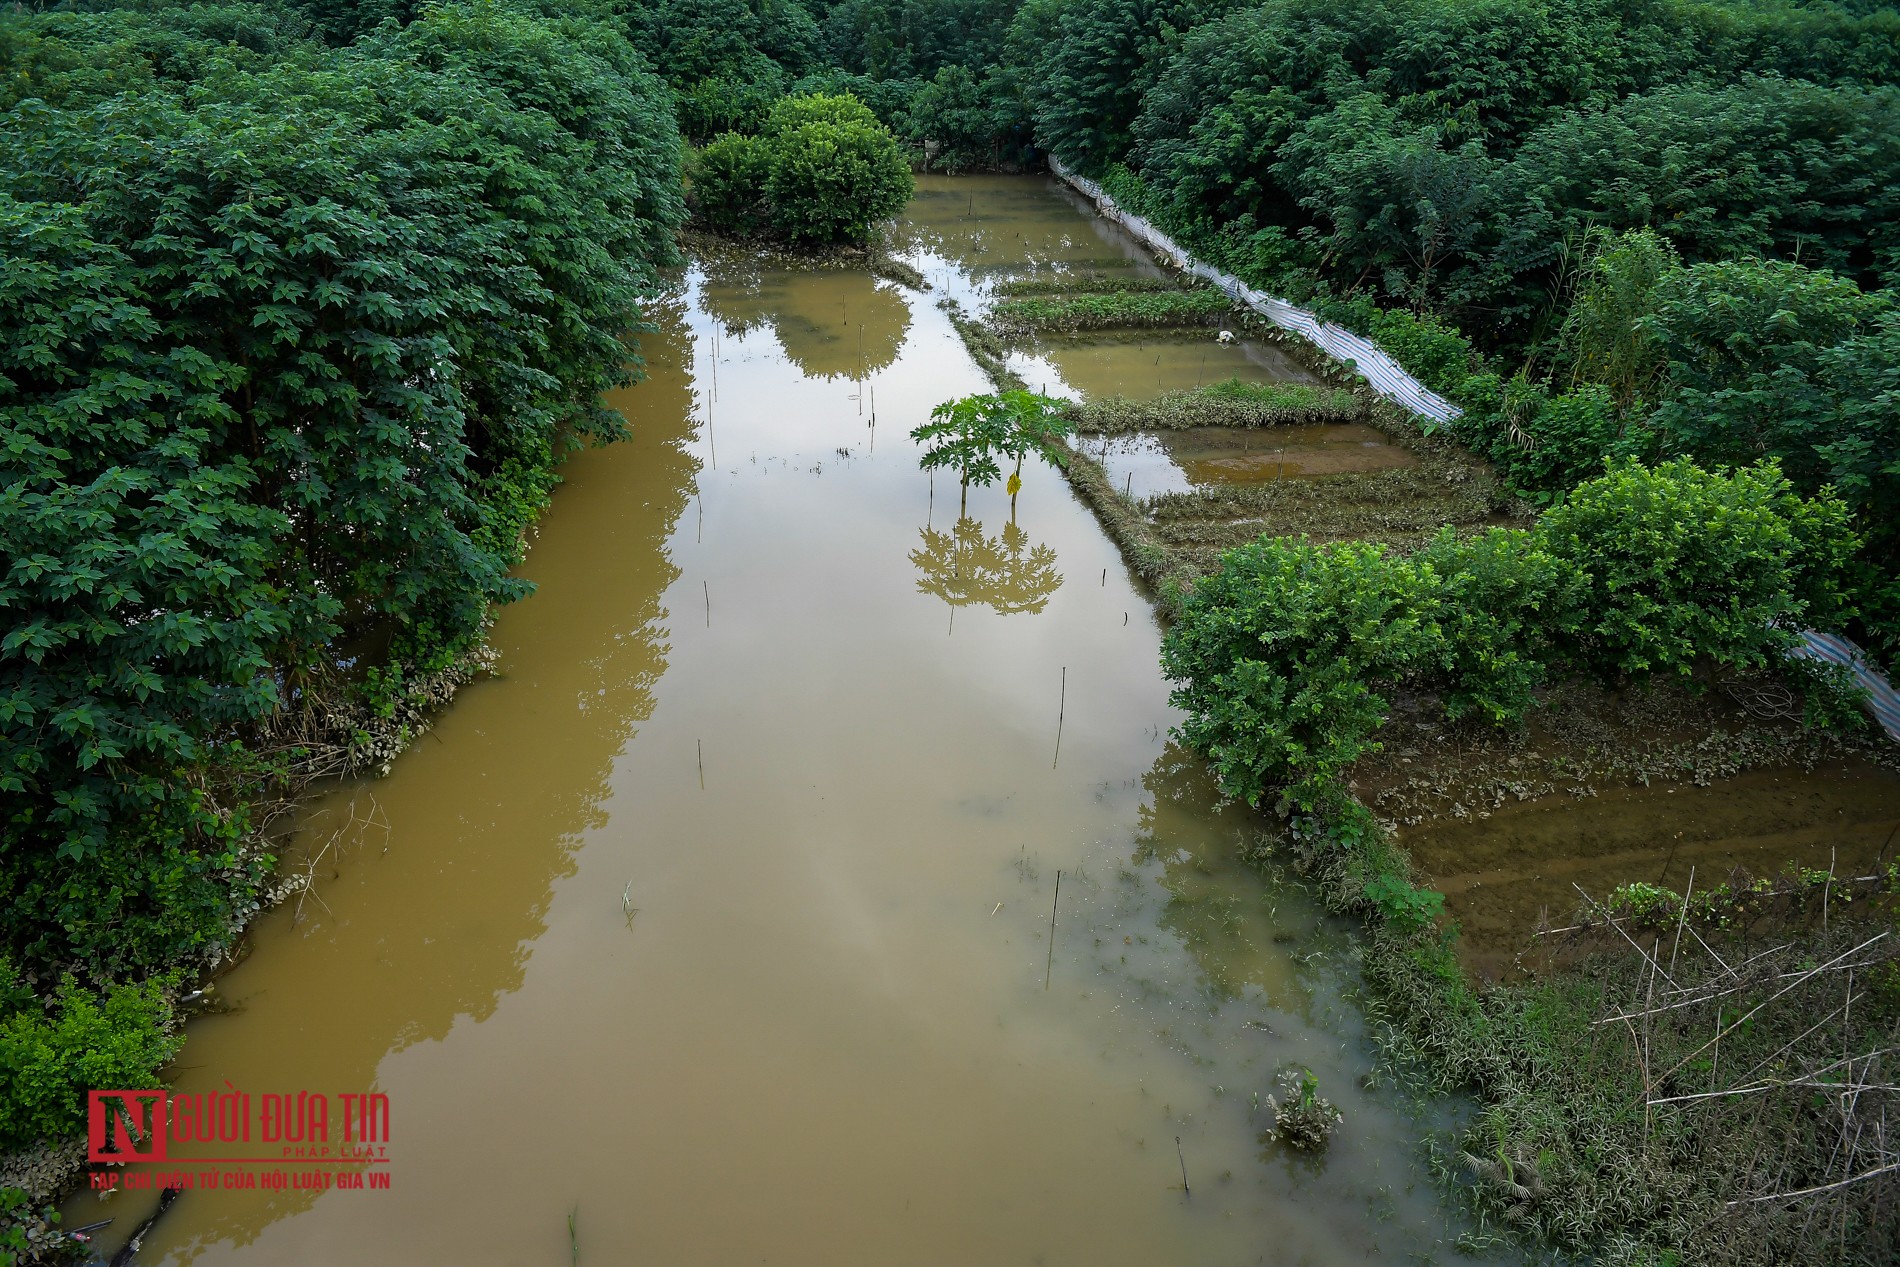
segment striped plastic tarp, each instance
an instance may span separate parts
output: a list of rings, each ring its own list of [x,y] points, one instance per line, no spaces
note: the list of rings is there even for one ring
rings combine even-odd
[[[1890,737],[1900,741],[1900,696],[1853,642],[1841,636],[1805,630],[1792,654],[1845,667],[1868,693],[1870,707],[1876,720]]]
[[[1290,303],[1248,287],[1238,279],[1194,258],[1142,217],[1125,212],[1100,186],[1067,170],[1054,156],[1049,156],[1050,171],[1090,200],[1105,218],[1125,229],[1166,264],[1212,283],[1240,303],[1280,327],[1302,335],[1338,361],[1352,365],[1380,395],[1421,416],[1442,423],[1458,416],[1459,410],[1408,375],[1393,358],[1366,339]],[[1869,704],[1876,719],[1889,736],[1900,742],[1900,695],[1851,641],[1837,635],[1805,630],[1794,654],[1845,666],[1869,695]]]
[[[1354,367],[1377,393],[1420,416],[1442,423],[1458,416],[1460,410],[1419,383],[1392,358],[1369,341],[1337,325],[1320,321],[1314,313],[1250,288],[1236,278],[1195,259],[1144,218],[1125,211],[1094,182],[1071,173],[1051,155],[1050,170],[1090,200],[1104,217],[1122,227],[1165,263],[1212,283],[1238,302],[1280,327],[1300,334],[1336,360]]]

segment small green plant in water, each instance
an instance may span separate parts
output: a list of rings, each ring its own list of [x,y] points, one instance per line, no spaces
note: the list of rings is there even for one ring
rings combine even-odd
[[[1306,1151],[1319,1151],[1326,1147],[1331,1135],[1343,1120],[1343,1115],[1337,1107],[1319,1093],[1319,1079],[1309,1068],[1289,1067],[1279,1073],[1280,1095],[1266,1097],[1276,1114],[1275,1126],[1263,1136],[1268,1140],[1279,1140]]]

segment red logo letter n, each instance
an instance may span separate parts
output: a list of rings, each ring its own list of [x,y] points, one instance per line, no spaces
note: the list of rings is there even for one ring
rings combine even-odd
[[[167,1093],[161,1090],[94,1090],[89,1092],[88,1111],[88,1161],[95,1163],[123,1163],[156,1162],[165,1160]]]

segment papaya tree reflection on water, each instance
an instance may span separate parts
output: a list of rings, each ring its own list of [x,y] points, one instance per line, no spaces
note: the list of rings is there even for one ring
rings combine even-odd
[[[928,527],[918,529],[924,543],[909,555],[919,572],[918,591],[936,596],[953,607],[983,604],[1000,614],[1041,612],[1062,583],[1053,548],[1043,544],[1030,545],[1027,532],[1013,522],[1006,524],[999,536],[985,535],[981,522],[965,515],[949,533]]]

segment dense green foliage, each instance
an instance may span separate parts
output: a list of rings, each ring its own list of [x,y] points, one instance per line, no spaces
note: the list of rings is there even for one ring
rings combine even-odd
[[[892,133],[856,97],[809,94],[784,97],[773,106],[757,136],[724,133],[695,154],[691,167],[694,211],[711,227],[730,234],[770,230],[795,244],[864,241],[873,225],[894,215],[909,199],[913,186],[909,168]]]
[[[1507,723],[1522,719],[1538,686],[1560,671],[1585,671],[1622,683],[1655,674],[1687,675],[1704,663],[1759,671],[1792,645],[1795,628],[1838,605],[1840,576],[1854,547],[1845,506],[1832,496],[1801,499],[1772,464],[1715,475],[1683,462],[1648,468],[1630,462],[1582,484],[1531,530],[1497,529],[1462,540],[1449,530],[1411,556],[1395,556],[1372,542],[1322,546],[1270,537],[1228,553],[1219,572],[1199,583],[1164,643],[1163,667],[1179,683],[1174,702],[1188,713],[1182,736],[1214,760],[1223,790],[1256,805],[1273,795],[1281,812],[1338,813],[1346,803],[1341,772],[1376,746],[1391,690],[1404,686],[1438,691],[1448,717]]]
[[[320,735],[335,716],[372,715],[418,677],[440,671],[476,642],[491,606],[527,591],[509,572],[567,447],[619,433],[600,392],[631,380],[632,332],[682,219],[678,136],[667,91],[615,24],[485,4],[436,5],[407,25],[344,29],[370,10],[312,8],[316,29],[350,45],[325,48],[293,10],[240,3],[186,8],[161,5],[0,17],[0,259],[0,849],[0,947],[43,992],[71,971],[52,1039],[9,1021],[9,1061],[33,1043],[35,1092],[8,1133],[70,1124],[71,1098],[54,1085],[104,1074],[103,1064],[57,1072],[83,1046],[148,1080],[156,1041],[139,1017],[155,997],[108,986],[227,949],[270,869],[253,839],[251,809],[298,757],[270,734]]]
[[[1475,6],[1431,0],[1349,5],[1330,0],[1135,5],[1126,0],[1026,0],[1012,28],[1007,55],[1043,143],[1220,266],[1369,334],[1465,411],[1454,433],[1495,462],[1522,494],[1545,505],[1614,456],[1689,457],[1707,466],[1775,457],[1805,495],[1832,483],[1856,510],[1862,539],[1849,628],[1900,656],[1900,525],[1893,506],[1899,361],[1888,289],[1900,275],[1900,23],[1894,9],[1820,2],[1796,7],[1597,0],[1561,7],[1526,1]]]
[[[24,988],[11,964],[0,958],[0,1082],[8,1091],[0,1100],[0,1153],[12,1153],[42,1140],[62,1137],[82,1118],[88,1089],[149,1086],[153,1071],[168,1062],[179,1046],[164,980],[118,985],[97,996],[68,979],[54,993],[51,1010],[42,1010],[32,991]]]

